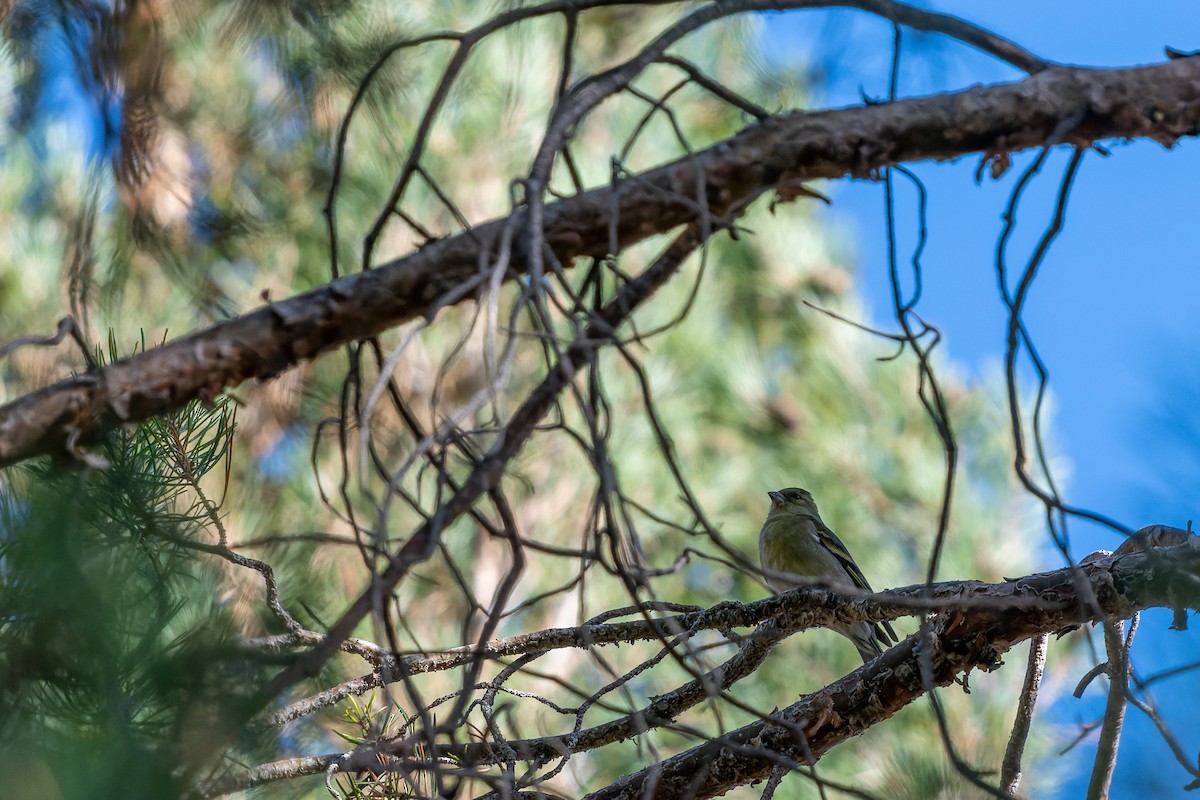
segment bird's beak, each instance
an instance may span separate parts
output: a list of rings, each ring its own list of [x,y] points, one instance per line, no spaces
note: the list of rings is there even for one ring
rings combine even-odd
[[[777,491],[772,491],[767,493],[771,500],[773,509],[780,509],[784,504],[784,498],[781,492]]]

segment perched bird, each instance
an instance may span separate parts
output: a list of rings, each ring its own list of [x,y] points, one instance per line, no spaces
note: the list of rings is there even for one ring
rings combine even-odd
[[[871,592],[871,587],[843,543],[821,520],[814,499],[808,491],[796,487],[770,492],[771,508],[762,527],[759,538],[760,560],[770,586],[777,592],[785,592],[807,582],[789,580],[787,575],[824,579],[831,583],[855,587]],[[898,641],[892,626],[886,621],[881,623],[861,622],[828,626],[852,640],[865,664],[882,653],[882,648]]]

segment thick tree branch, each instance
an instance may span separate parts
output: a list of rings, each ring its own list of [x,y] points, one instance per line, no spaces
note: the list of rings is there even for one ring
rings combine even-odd
[[[718,219],[778,184],[825,178],[874,176],[881,168],[911,161],[946,160],[974,153],[992,156],[1038,146],[1073,119],[1060,141],[1082,147],[1107,138],[1149,138],[1168,146],[1200,129],[1200,58],[1184,58],[1153,66],[1111,70],[1052,67],[1020,82],[862,107],[780,116],[669,165],[546,206],[543,220],[546,242],[563,265],[578,257],[607,255],[612,240],[621,248],[707,216]],[[428,246],[371,271],[352,275],[147,352],[41,389],[0,407],[0,467],[37,455],[76,449],[107,428],[169,412],[196,398],[211,398],[249,378],[266,379],[344,343],[359,340],[472,296],[505,237],[525,225],[521,209],[515,219],[495,220]],[[514,253],[513,272],[526,270],[526,253]]]
[[[999,656],[1026,639],[1108,619],[1123,619],[1147,607],[1200,610],[1200,537],[1161,525],[1146,530],[1169,531],[1172,545],[1108,556],[1077,566],[994,584],[966,581],[907,587],[856,599],[825,589],[804,588],[749,604],[725,603],[711,609],[647,622],[617,623],[551,631],[538,643],[551,649],[661,637],[666,631],[747,625],[773,618],[772,629],[761,641],[769,647],[785,634],[834,619],[897,618],[916,609],[940,608],[931,643],[934,682],[940,687],[958,681],[974,668],[990,671],[1000,666]],[[760,721],[628,777],[588,797],[600,798],[641,798],[648,781],[656,783],[655,798],[699,798],[719,795],[738,785],[767,778],[778,763],[804,763],[806,746],[815,757],[888,718],[928,691],[918,661],[922,645],[915,635],[839,681],[802,698],[777,714],[778,722]],[[696,692],[692,682],[661,696],[634,714],[578,733],[507,742],[510,749],[533,765],[567,757],[671,723],[706,694]],[[437,753],[468,769],[482,768],[503,759],[484,742],[441,747]],[[746,675],[742,661],[752,669],[762,655],[754,644],[713,673],[722,690]],[[275,780],[275,766],[270,764],[232,776],[211,788],[215,795]],[[338,753],[307,759],[303,765],[287,762],[292,775],[315,774],[349,758]],[[493,644],[509,653],[537,651],[516,637]],[[399,758],[406,750],[406,742],[396,741],[378,749]],[[421,762],[405,760],[405,770],[421,770]],[[805,741],[796,741],[796,727],[804,731]],[[431,669],[442,663],[430,660]]]
[[[927,691],[917,658],[928,657],[932,663],[934,684],[945,687],[976,667],[989,671],[1000,665],[999,656],[1024,639],[1110,618],[1124,618],[1147,606],[1200,609],[1200,537],[1190,536],[1186,544],[1097,560],[1092,563],[998,585],[998,594],[1016,597],[1035,596],[1062,604],[1057,611],[1006,610],[993,608],[941,616],[927,645],[915,635],[850,675],[776,713],[779,723],[760,721],[629,776],[589,796],[589,800],[654,797],[658,800],[686,797],[690,800],[719,796],[735,786],[766,779],[779,762],[805,763],[807,752],[818,758],[837,744],[886,719]],[[1100,607],[1093,607],[1079,591],[1085,578]],[[643,793],[650,780],[654,785],[652,796]],[[804,731],[803,741],[797,741],[796,726]],[[918,649],[927,646],[933,651],[918,655]]]
[[[787,634],[836,622],[898,619],[913,612],[967,610],[992,603],[1004,607],[1045,605],[1036,598],[990,598],[995,585],[974,581],[960,581],[932,586],[921,584],[873,594],[815,584],[749,603],[724,602],[710,608],[664,617],[540,630],[491,641],[482,646],[468,645],[434,653],[407,655],[390,664],[390,678],[376,670],[296,701],[272,713],[271,725],[282,725],[335,704],[351,696],[362,696],[400,677],[455,669],[483,659],[498,660],[513,656],[548,653],[560,649],[589,647],[663,639],[689,633],[757,625],[786,614],[786,618],[777,620],[777,630]],[[649,612],[656,609],[644,606],[625,609],[610,616]]]

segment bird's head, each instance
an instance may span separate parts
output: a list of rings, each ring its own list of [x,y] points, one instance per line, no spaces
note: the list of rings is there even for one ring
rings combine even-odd
[[[805,489],[792,487],[780,490],[768,492],[771,503],[771,513],[787,513],[817,515],[817,507],[811,494]]]

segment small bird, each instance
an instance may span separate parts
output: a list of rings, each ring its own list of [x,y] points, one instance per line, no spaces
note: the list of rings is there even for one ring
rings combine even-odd
[[[789,488],[770,492],[771,507],[759,536],[760,561],[770,586],[777,592],[783,592],[807,584],[803,581],[791,581],[786,575],[826,579],[830,583],[856,587],[871,592],[871,587],[843,543],[822,521],[812,495],[804,489]],[[882,653],[882,648],[899,640],[889,622],[879,623],[863,622],[834,624],[828,627],[852,640],[865,664]]]

